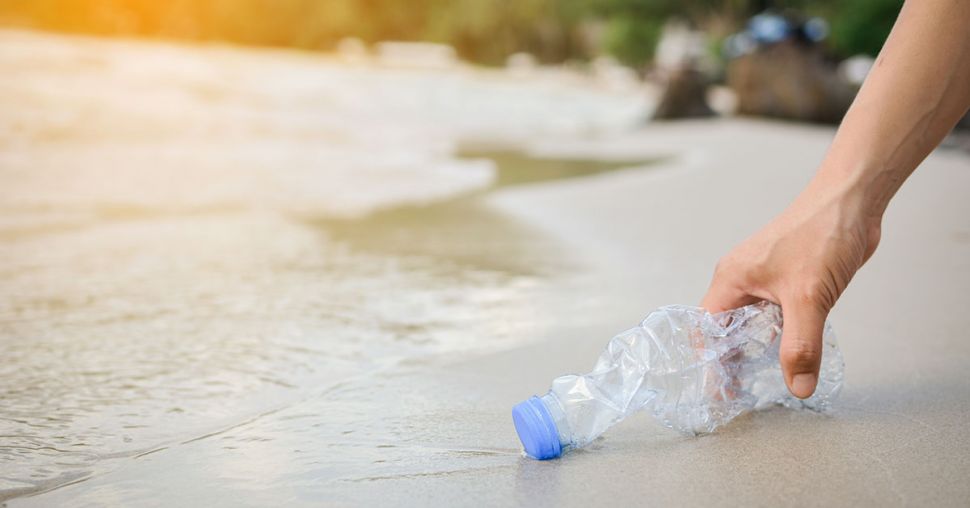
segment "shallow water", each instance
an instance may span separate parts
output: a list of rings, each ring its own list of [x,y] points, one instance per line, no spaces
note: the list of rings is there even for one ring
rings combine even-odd
[[[198,460],[227,460],[224,476],[235,468],[279,466],[286,474],[264,476],[269,483],[337,477],[358,481],[382,474],[382,463],[408,460],[414,469],[437,454],[471,454],[486,468],[492,457],[515,451],[413,447],[399,455],[393,447],[425,442],[421,430],[372,417],[382,405],[408,403],[410,415],[421,407],[421,390],[395,393],[393,374],[436,355],[503,349],[522,342],[547,324],[536,303],[564,297],[557,289],[570,271],[570,258],[533,231],[484,207],[477,195],[491,188],[594,173],[630,166],[631,162],[557,161],[508,152],[456,152],[466,140],[506,143],[523,129],[538,138],[623,129],[636,115],[636,108],[613,95],[541,81],[524,82],[466,69],[435,72],[348,66],[301,54],[104,41],[5,31],[0,44],[0,132],[0,272],[0,500],[47,490],[129,464],[130,459],[175,446],[198,446]],[[271,443],[259,457],[233,457],[234,441]]]

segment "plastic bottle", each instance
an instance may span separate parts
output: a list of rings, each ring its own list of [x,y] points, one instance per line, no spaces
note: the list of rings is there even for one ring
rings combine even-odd
[[[624,418],[640,410],[647,410],[664,425],[690,435],[711,432],[743,412],[775,404],[821,411],[827,409],[842,387],[844,363],[830,325],[826,322],[823,339],[824,346],[818,386],[812,397],[802,400],[791,395],[784,384],[778,357],[783,315],[777,305],[764,302],[735,310],[713,315],[700,308],[684,306],[662,307],[645,318],[640,325],[613,337],[589,374],[563,376],[554,380],[550,391],[542,397],[535,396],[513,407],[513,421],[526,453],[537,460],[556,458],[566,451],[584,446]]]

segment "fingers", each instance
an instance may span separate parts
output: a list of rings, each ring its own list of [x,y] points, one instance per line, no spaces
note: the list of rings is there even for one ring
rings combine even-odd
[[[701,306],[709,312],[713,314],[745,306],[760,301],[762,298],[752,295],[740,288],[731,276],[736,274],[723,274],[720,266],[715,274],[710,286],[705,296],[702,301]]]
[[[802,399],[810,397],[814,393],[817,383],[822,351],[822,336],[827,313],[822,307],[807,299],[792,299],[782,302],[784,321],[782,340],[780,347],[780,360],[786,383],[791,393]]]

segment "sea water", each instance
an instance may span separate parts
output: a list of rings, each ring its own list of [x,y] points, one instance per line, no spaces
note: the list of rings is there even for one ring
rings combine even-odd
[[[363,416],[391,399],[371,400],[354,395],[358,405],[319,408],[316,423],[304,423],[294,403],[342,389],[341,381],[434,354],[506,345],[542,324],[533,305],[546,297],[536,271],[554,261],[528,230],[458,202],[438,212],[426,206],[486,189],[498,180],[493,159],[457,157],[456,148],[467,139],[494,141],[625,129],[643,112],[637,96],[611,94],[538,76],[528,79],[463,67],[433,70],[344,63],[316,54],[96,39],[0,31],[0,352],[0,500],[57,487],[117,467],[118,462],[209,437],[232,438],[231,429],[258,426],[232,439],[286,442],[276,423],[250,422],[273,412],[296,428],[342,436],[353,453],[326,452],[334,467],[349,467],[333,457],[365,456],[373,441],[342,434],[346,426],[360,428]],[[266,446],[257,463],[274,465],[283,449]],[[250,459],[225,461],[238,468],[254,462]]]

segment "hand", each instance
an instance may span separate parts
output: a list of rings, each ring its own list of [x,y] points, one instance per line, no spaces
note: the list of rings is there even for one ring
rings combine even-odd
[[[782,307],[784,319],[780,359],[786,383],[792,394],[800,398],[810,397],[816,388],[821,358],[823,327],[828,314],[856,272],[873,253],[879,241],[881,218],[873,215],[860,193],[849,189],[835,190],[839,185],[814,182],[786,210],[760,231],[736,247],[719,262],[702,306],[712,313],[728,310],[766,299]]]
[[[819,367],[824,320],[858,269],[872,255],[879,241],[881,218],[890,200],[913,171],[970,108],[970,37],[966,28],[970,22],[970,2],[905,2],[901,14],[867,79],[847,113],[815,179],[787,210],[721,260],[702,305],[712,312],[724,311],[763,299],[782,305],[785,320],[780,355],[787,386],[794,395],[805,399],[815,391]]]

